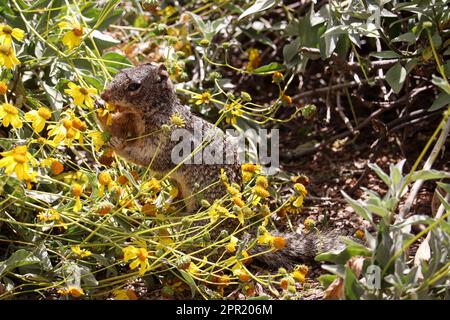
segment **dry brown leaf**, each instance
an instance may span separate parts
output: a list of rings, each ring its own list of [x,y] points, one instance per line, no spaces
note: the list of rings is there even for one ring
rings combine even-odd
[[[358,280],[362,272],[363,265],[365,258],[360,256],[356,256],[352,258],[347,262],[347,266],[349,266]]]
[[[329,300],[340,300],[344,298],[344,282],[342,278],[336,278],[324,292],[324,299]]]

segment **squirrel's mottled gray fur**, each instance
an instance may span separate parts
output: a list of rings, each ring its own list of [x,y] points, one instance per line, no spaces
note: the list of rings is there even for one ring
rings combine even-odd
[[[199,207],[199,199],[204,198],[210,201],[222,197],[225,193],[225,188],[219,181],[220,169],[223,168],[229,179],[239,184],[241,183],[241,171],[238,159],[237,149],[223,132],[217,127],[201,118],[194,115],[187,107],[180,104],[168,74],[164,65],[145,64],[140,66],[123,70],[116,75],[112,82],[101,95],[105,101],[115,106],[117,112],[113,113],[111,125],[106,123],[106,117],[99,117],[99,123],[102,129],[111,135],[110,143],[116,153],[129,161],[142,166],[151,166],[150,170],[156,177],[161,178],[174,169],[176,165],[171,161],[171,151],[178,142],[170,140],[171,130],[161,130],[161,126],[169,124],[172,115],[177,114],[185,120],[184,130],[193,131],[193,127],[201,127],[204,134],[213,132],[214,136],[222,138],[210,142],[215,143],[221,139],[226,148],[232,147],[235,162],[231,164],[217,165],[182,165],[169,176],[176,181],[185,200],[187,210],[191,212]],[[317,253],[343,247],[335,231],[323,233],[312,232],[302,235],[295,233],[283,234],[287,244],[283,250],[258,256],[258,260],[273,268],[281,266],[291,267],[298,262],[312,259]],[[202,194],[195,195],[204,188]]]

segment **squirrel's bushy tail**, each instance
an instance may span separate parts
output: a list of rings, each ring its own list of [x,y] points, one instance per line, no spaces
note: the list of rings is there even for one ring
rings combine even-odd
[[[313,261],[315,256],[321,253],[333,250],[340,250],[345,248],[345,244],[341,238],[342,235],[340,230],[330,230],[326,231],[309,231],[311,232],[301,234],[292,232],[293,233],[280,233],[279,236],[282,236],[286,241],[286,247],[280,250],[255,256],[255,260],[263,264],[272,269],[276,269],[282,267],[287,269],[291,269],[296,265],[304,262]],[[265,250],[261,247],[254,250],[253,254]]]

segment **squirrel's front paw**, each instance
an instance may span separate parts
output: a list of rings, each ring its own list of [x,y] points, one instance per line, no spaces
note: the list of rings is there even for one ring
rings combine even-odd
[[[109,142],[108,142],[110,146],[111,147],[116,150],[119,150],[124,148],[125,144],[126,141],[123,139],[118,137],[112,136],[111,135]]]

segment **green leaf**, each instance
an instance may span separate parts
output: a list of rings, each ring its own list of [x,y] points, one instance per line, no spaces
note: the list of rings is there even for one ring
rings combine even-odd
[[[115,52],[108,52],[103,55],[102,58],[109,71],[114,74],[115,74],[119,71],[124,68],[131,67],[132,63],[125,56]]]
[[[326,261],[331,262],[337,264],[344,264],[351,258],[355,256],[361,256],[370,257],[372,253],[371,250],[362,245],[356,244],[348,246],[344,249],[340,250],[336,250],[320,254],[315,257],[315,261]]]
[[[387,186],[389,186],[391,181],[390,178],[377,164],[373,163],[369,163],[368,165],[370,169],[372,169],[383,181]]]
[[[443,92],[439,94],[437,98],[432,105],[428,110],[430,112],[438,110],[450,104],[450,94],[446,93],[447,92]]]
[[[247,300],[269,300],[270,298],[270,297],[266,295],[261,295],[263,296],[258,296],[247,298]]]
[[[399,54],[394,51],[388,50],[387,51],[373,52],[369,54],[369,56],[381,59],[392,59],[399,58],[400,56]]]
[[[385,78],[390,87],[392,88],[394,92],[398,94],[401,90],[406,79],[407,73],[405,68],[398,62],[396,64],[387,71]]]
[[[91,35],[93,40],[94,40],[97,47],[101,51],[107,48],[113,47],[114,46],[120,43],[120,41],[115,39],[109,35],[104,34],[97,30],[94,30]]]
[[[18,267],[34,264],[39,264],[40,262],[39,258],[35,257],[32,253],[28,251],[23,249],[19,249],[10,256],[6,261],[0,262],[0,279],[3,274],[13,270],[14,269]]]
[[[403,34],[393,39],[392,38],[392,42],[406,42],[410,44],[412,44],[416,42],[416,36],[414,33],[410,32]]]
[[[246,17],[266,10],[270,8],[275,5],[276,1],[274,0],[256,0],[256,1],[252,6],[247,9],[239,16],[238,20],[240,20]]]
[[[446,178],[450,178],[450,174],[449,172],[441,171],[431,169],[429,170],[420,170],[413,173],[411,177],[412,181],[421,180],[432,180]]]
[[[205,37],[206,32],[207,32],[205,23],[203,21],[201,17],[196,14],[192,13],[193,12],[188,12],[188,13],[192,18],[204,37]]]
[[[42,85],[49,102],[53,110],[61,110],[64,104],[64,99],[61,93],[53,87],[49,85],[42,81]]]
[[[344,292],[347,299],[354,300],[359,300],[362,295],[363,295],[364,291],[358,280],[351,269],[347,266],[346,267],[346,271],[344,281]]]
[[[189,286],[191,290],[192,297],[193,299],[197,291],[197,287],[195,282],[191,275],[185,271],[184,270],[180,270],[181,273],[184,279]]]
[[[301,39],[297,38],[295,40],[288,44],[283,47],[283,56],[285,63],[289,63],[290,62],[297,56],[298,56],[300,45],[300,40]]]
[[[275,62],[273,62],[269,64],[258,68],[253,71],[253,73],[260,74],[270,74],[276,71],[286,70],[285,69],[285,67]]]
[[[441,88],[445,93],[450,94],[450,86],[443,78],[433,75],[432,76],[432,83],[437,86]]]
[[[329,286],[337,277],[337,275],[326,274],[318,277],[318,279],[321,284],[325,289],[329,287]]]
[[[349,204],[355,211],[355,212],[366,220],[372,223],[372,217],[369,211],[365,208],[357,201],[353,199],[349,196],[343,191],[341,189],[341,192],[346,200]]]

